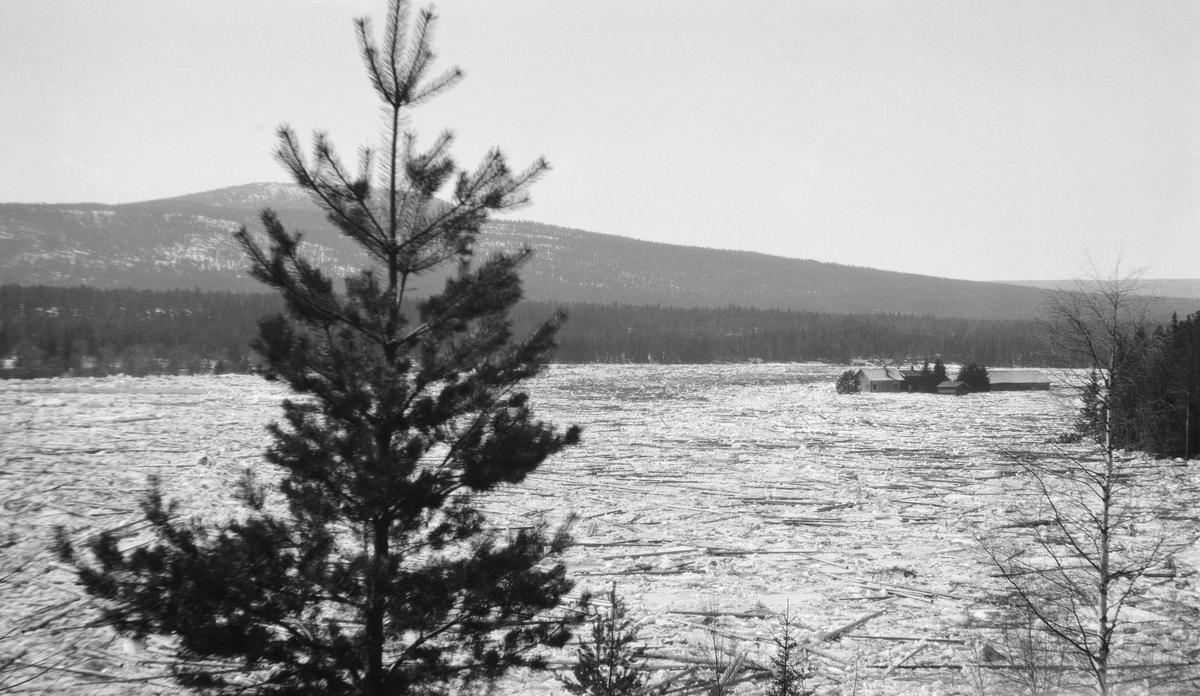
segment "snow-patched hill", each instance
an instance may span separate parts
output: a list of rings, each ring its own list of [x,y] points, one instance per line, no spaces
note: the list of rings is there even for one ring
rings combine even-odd
[[[527,299],[546,301],[723,308],[730,305],[840,313],[902,313],[984,319],[1034,318],[1042,304],[1042,290],[1020,286],[956,280],[753,253],[655,243],[525,221],[500,220],[487,225],[480,244],[482,253],[528,245],[536,250],[535,258],[523,271]],[[261,291],[263,287],[245,275],[245,259],[231,234],[244,225],[255,229],[261,208],[273,207],[287,226],[305,231],[307,254],[331,272],[339,275],[368,263],[357,247],[335,232],[317,207],[293,184],[257,183],[159,200],[119,205],[79,204],[0,204],[0,283],[175,289]],[[1200,309],[1200,299],[1174,301],[1166,310],[1185,315]],[[436,278],[424,286],[431,290],[441,285]]]
[[[223,188],[209,191],[145,202],[149,205],[157,204],[165,206],[188,204],[238,209],[249,208],[256,211],[262,207],[269,206],[277,209],[310,208],[312,204],[307,193],[297,185],[275,182],[262,182],[239,186]]]

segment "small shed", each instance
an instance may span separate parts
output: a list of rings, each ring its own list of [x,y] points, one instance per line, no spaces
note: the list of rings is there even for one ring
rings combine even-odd
[[[860,386],[860,391],[865,393],[874,392],[899,392],[904,391],[905,379],[896,369],[885,367],[877,368],[864,368],[857,371],[856,376]]]
[[[1036,370],[1012,370],[988,371],[991,391],[1014,391],[1037,390],[1049,390],[1051,385],[1050,379]]]
[[[939,394],[947,394],[961,396],[970,392],[970,388],[965,382],[948,380],[938,384],[937,389]]]

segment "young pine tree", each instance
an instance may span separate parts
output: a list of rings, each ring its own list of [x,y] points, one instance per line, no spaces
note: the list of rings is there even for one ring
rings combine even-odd
[[[571,669],[574,680],[562,679],[562,683],[569,693],[581,696],[638,696],[646,693],[649,676],[644,661],[638,659],[637,640],[637,629],[633,621],[627,617],[627,607],[617,594],[614,582],[608,593],[609,609],[606,614],[598,614],[593,618],[591,643],[584,641],[577,650],[577,664]]]
[[[304,256],[301,240],[268,209],[261,214],[267,243],[244,229],[236,235],[251,260],[251,274],[283,294],[288,314],[263,321],[255,347],[265,361],[266,378],[284,381],[300,397],[283,403],[285,423],[272,425],[267,461],[283,470],[275,508],[264,489],[245,481],[240,497],[249,508],[239,520],[215,526],[179,520],[156,488],[143,505],[158,542],[125,554],[110,535],[90,542],[90,562],[61,540],[60,552],[76,562],[85,587],[105,602],[107,620],[121,633],[174,635],[182,685],[208,693],[366,695],[462,692],[467,686],[487,684],[515,666],[542,666],[534,647],[563,645],[582,614],[558,609],[571,584],[558,557],[570,542],[566,532],[537,528],[506,535],[491,528],[477,506],[481,495],[505,485],[519,483],[548,457],[579,440],[576,426],[562,433],[535,418],[520,385],[547,366],[561,316],[521,342],[511,337],[508,312],[521,296],[518,269],[530,251],[473,259],[477,236],[488,215],[525,203],[527,186],[548,168],[542,160],[516,174],[494,150],[474,172],[460,172],[447,153],[452,137],[444,132],[423,152],[404,128],[406,112],[459,81],[457,69],[430,80],[432,13],[422,10],[412,22],[403,1],[393,0],[380,45],[365,18],[356,22],[362,56],[386,118],[382,148],[364,151],[356,174],[346,170],[323,133],[316,136],[311,161],[304,156],[291,129],[280,128],[277,157],[341,233],[361,245],[372,265],[344,278],[344,290]],[[447,266],[453,273],[440,293],[414,303],[413,280]]]
[[[806,688],[806,680],[813,676],[809,666],[807,653],[797,640],[794,633],[795,621],[788,610],[781,619],[779,631],[772,637],[776,649],[771,658],[771,676],[764,696],[811,696],[816,690]]]

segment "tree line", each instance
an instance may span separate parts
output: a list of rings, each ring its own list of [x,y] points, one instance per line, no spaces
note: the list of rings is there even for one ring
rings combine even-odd
[[[732,306],[724,308],[686,308],[580,303],[566,307],[570,319],[560,335],[558,360],[571,363],[616,362],[700,363],[761,361],[780,362],[818,360],[845,364],[859,356],[900,360],[937,355],[951,361],[974,359],[997,365],[1027,364],[1037,361],[1041,344],[1038,324],[1024,320],[980,320],[905,314],[835,314],[788,310],[755,309]],[[519,323],[525,313],[547,313],[549,306],[529,302],[515,314]]]
[[[5,285],[0,287],[0,357],[15,358],[13,366],[0,374],[21,377],[44,377],[68,374],[92,376],[122,373],[133,375],[199,373],[214,371],[250,372],[253,362],[249,344],[260,319],[284,308],[277,295],[261,293],[251,294],[189,290],[157,291],[149,290]]]
[[[1110,331],[1101,350],[1094,348],[1093,343],[1059,341],[1067,357],[1077,356],[1084,351],[1096,356],[1082,367],[1090,368],[1075,386],[1081,395],[1082,403],[1074,430],[1066,439],[1087,439],[1116,448],[1149,452],[1161,456],[1182,456],[1187,458],[1200,451],[1200,312],[1181,320],[1173,315],[1169,324],[1151,329],[1145,322],[1129,320],[1119,331]],[[1094,334],[1100,329],[1089,327]]]
[[[1159,326],[1149,332],[1143,329],[1134,332],[1130,350],[1145,357],[1135,366],[1133,380],[1139,387],[1114,396],[1115,408],[1120,408],[1125,415],[1116,434],[1116,446],[1164,455],[1189,457],[1200,450],[1200,312],[1180,321],[1175,315],[1167,326]]]
[[[555,360],[565,363],[645,363],[788,362],[818,360],[843,363],[858,355],[901,359],[911,356],[940,355],[951,362],[975,359],[995,365],[1028,364],[1038,359],[1039,333],[1034,322],[978,320],[887,314],[851,315],[731,307],[702,309],[583,303],[561,306],[539,302],[522,302],[512,313],[515,334],[524,335],[563,308],[570,319],[560,332]],[[249,347],[261,319],[284,309],[277,295],[185,290],[165,291],[0,285],[0,356],[16,358],[7,376],[188,374],[213,371],[251,372],[256,359]]]

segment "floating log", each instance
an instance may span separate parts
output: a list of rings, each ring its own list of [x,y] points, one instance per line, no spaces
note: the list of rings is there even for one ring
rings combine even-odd
[[[894,663],[884,672],[883,676],[886,677],[902,665],[906,663],[930,645],[926,641],[921,641],[913,650],[905,655],[898,661]]]
[[[823,642],[835,639],[842,634],[854,629],[882,615],[888,611],[888,607],[859,618],[835,629],[821,633],[815,640],[815,642]]]

